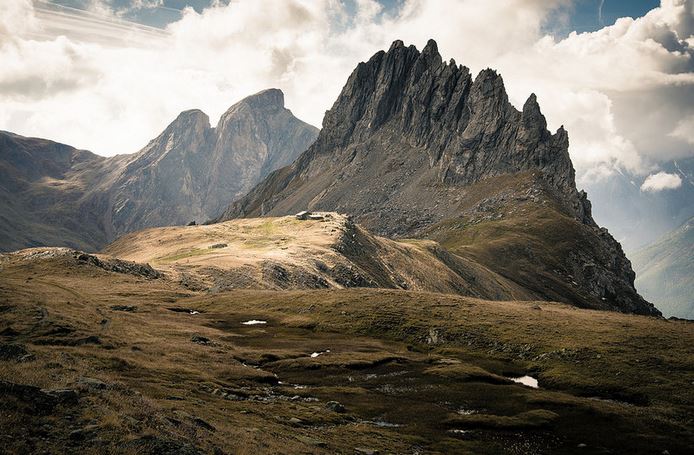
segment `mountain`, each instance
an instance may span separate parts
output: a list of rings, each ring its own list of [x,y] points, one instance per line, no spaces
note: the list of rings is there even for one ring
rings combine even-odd
[[[296,118],[284,106],[284,96],[280,90],[270,89],[245,98],[223,114],[217,126],[211,127],[207,115],[197,109],[183,112],[157,137],[138,153],[107,158],[42,139],[27,138],[0,131],[0,250],[7,251],[29,246],[64,245],[92,251],[99,249],[122,234],[147,227],[182,224],[195,220],[200,222],[218,214],[228,202],[244,194],[271,171],[290,163],[314,141],[318,130]]]
[[[694,319],[694,257],[694,216],[680,227],[647,247],[635,253],[632,257],[634,268],[637,274],[636,282],[637,289],[647,298],[655,303],[665,316],[672,316],[689,319]]]
[[[473,78],[467,67],[443,61],[432,39],[421,52],[396,40],[387,52],[381,51],[356,67],[331,109],[327,112],[318,139],[293,164],[273,172],[249,194],[229,206],[216,221],[264,215],[282,215],[306,209],[349,213],[363,226],[379,235],[432,238],[458,255],[483,265],[530,291],[534,297],[571,303],[578,306],[658,315],[658,311],[634,290],[634,273],[618,242],[594,223],[586,194],[576,190],[574,170],[568,152],[568,133],[561,127],[555,134],[548,132],[535,95],[530,96],[520,112],[509,103],[501,76],[488,68]]]
[[[603,225],[620,241],[629,257],[637,251],[646,247],[680,226],[694,215],[694,158],[684,158],[659,164],[659,170],[680,176],[682,183],[679,188],[663,190],[655,192],[643,191],[639,188],[645,177],[630,174],[625,171],[593,182],[587,182],[584,187],[590,194],[594,207],[593,216]]]
[[[82,249],[93,249],[108,242],[108,237],[102,221],[107,209],[108,198],[102,196],[107,189],[112,175],[117,170],[121,156],[108,159],[89,152],[43,139],[29,138],[5,132],[0,132],[0,250],[7,251],[29,246],[48,245],[67,245]]]

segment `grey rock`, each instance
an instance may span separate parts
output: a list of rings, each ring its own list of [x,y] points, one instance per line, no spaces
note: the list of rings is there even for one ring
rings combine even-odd
[[[137,310],[137,306],[123,305],[115,305],[110,307],[112,310],[117,311],[130,312],[134,312]]]
[[[6,381],[0,381],[0,394],[3,398],[3,405],[10,408],[14,407],[20,409],[24,409],[29,412],[38,415],[44,415],[52,412],[58,403],[58,399],[43,391],[38,387],[23,384],[19,384]]]
[[[160,278],[163,275],[148,264],[143,264],[114,258],[102,259],[94,255],[74,250],[67,250],[78,262],[91,265],[102,269],[111,272],[134,275],[150,279]],[[126,308],[126,306],[118,305],[115,307]],[[120,311],[131,311],[121,309]],[[137,307],[128,307],[132,309]]]
[[[345,406],[340,403],[336,401],[330,401],[326,403],[326,408],[327,408],[332,411],[338,413],[342,413],[346,412],[346,410]]]
[[[211,340],[209,338],[199,335],[193,335],[190,340],[194,343],[205,345],[211,344]]]
[[[215,427],[204,420],[200,418],[194,416],[193,421],[197,426],[198,426],[212,432],[216,431]]]
[[[84,427],[74,430],[69,433],[69,438],[73,440],[83,440],[88,438],[94,435],[100,428],[98,425],[88,425]]]
[[[21,344],[11,343],[0,343],[0,361],[11,361],[20,362],[24,361],[33,360],[33,355],[27,351],[25,346]]]
[[[522,219],[522,213],[515,213],[519,200],[550,207],[572,220],[571,233],[591,240],[577,243],[571,254],[561,258],[562,266],[575,276],[576,285],[567,292],[565,275],[553,275],[551,286],[542,285],[544,277],[539,274],[523,285],[539,299],[564,301],[579,306],[658,315],[658,310],[639,296],[634,287],[634,273],[618,242],[594,223],[587,194],[576,189],[574,169],[568,152],[569,138],[563,127],[551,134],[534,93],[530,95],[520,111],[510,104],[501,76],[491,69],[484,69],[474,79],[466,67],[442,60],[435,42],[430,40],[422,51],[396,40],[387,52],[379,51],[368,60],[357,65],[331,109],[327,112],[318,138],[293,164],[274,172],[242,198],[232,203],[216,221],[263,215],[288,215],[303,211],[338,211],[352,215],[359,224],[377,234],[393,237],[429,236],[427,229],[439,222],[464,217],[472,224],[505,220],[508,216]],[[499,184],[497,194],[480,202],[465,192],[472,184],[521,175],[533,182],[523,193],[515,194],[515,187]],[[519,243],[531,261],[541,252]],[[482,296],[488,298],[511,298],[502,296]],[[586,262],[595,266],[582,269]]]
[[[46,389],[43,389],[42,392],[56,399],[58,403],[65,404],[73,404],[77,403],[79,399],[79,395],[77,391],[72,389],[54,389],[50,390]]]

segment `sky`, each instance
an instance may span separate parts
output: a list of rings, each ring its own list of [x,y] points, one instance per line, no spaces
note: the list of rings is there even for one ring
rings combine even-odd
[[[273,86],[284,90],[287,107],[299,118],[320,127],[325,110],[330,108],[354,67],[398,38],[421,49],[430,37],[437,40],[442,57],[469,67],[474,74],[489,66],[502,74],[511,102],[518,108],[534,91],[551,130],[564,125],[570,134],[570,151],[580,186],[623,171],[636,176],[645,191],[667,191],[681,184],[658,167],[660,162],[694,155],[694,0],[382,0],[53,0],[3,0],[0,17],[0,129],[28,136],[44,137],[104,155],[135,153],[185,109],[200,108],[209,115],[213,124],[228,107],[248,95]]]

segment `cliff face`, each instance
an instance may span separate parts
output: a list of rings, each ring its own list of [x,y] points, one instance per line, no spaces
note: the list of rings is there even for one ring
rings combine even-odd
[[[316,137],[318,130],[294,117],[284,106],[284,96],[280,90],[270,89],[248,97],[231,107],[221,118],[216,128],[211,128],[208,116],[199,110],[185,111],[141,151],[130,159],[115,184],[112,214],[114,236],[148,227],[183,224],[193,220],[202,222],[218,214],[228,202],[243,195],[271,171],[291,163]]]
[[[228,202],[244,194],[271,171],[288,164],[310,145],[318,134],[318,130],[294,117],[284,105],[284,96],[280,90],[270,89],[251,96],[232,106],[221,118],[216,128],[211,128],[208,116],[199,110],[184,111],[157,137],[138,153],[107,158],[50,141],[0,132],[0,204],[3,214],[0,218],[0,250],[12,250],[30,246],[68,246],[92,251],[100,248],[122,234],[147,227],[184,224],[194,220],[202,222],[219,213]]]
[[[326,113],[322,130],[315,143],[295,165],[275,176],[248,197],[231,206],[222,218],[259,212],[254,196],[275,184],[293,189],[302,183],[302,189],[291,193],[312,192],[317,197],[324,189],[303,180],[313,180],[328,172],[336,173],[336,180],[367,163],[382,167],[379,163],[401,158],[400,169],[387,169],[388,175],[400,174],[399,182],[403,187],[413,181],[412,174],[421,171],[420,161],[427,171],[426,179],[430,185],[465,186],[487,178],[533,169],[542,171],[544,179],[565,196],[566,210],[585,224],[593,224],[586,198],[576,190],[573,167],[568,152],[568,135],[562,127],[554,135],[549,132],[534,94],[529,97],[521,111],[516,110],[508,101],[501,76],[489,69],[482,71],[474,80],[466,67],[457,65],[455,61],[443,62],[434,41],[430,40],[421,53],[413,46],[405,47],[401,41],[394,42],[388,52],[379,51],[368,62],[359,64],[350,77],[331,110]],[[394,234],[409,232],[388,219],[376,227],[379,232]],[[325,194],[310,200],[314,204],[331,195]],[[276,203],[261,198],[266,210]],[[348,202],[352,195],[346,193],[341,200]],[[418,163],[414,169],[408,169],[408,163]],[[347,204],[359,212],[359,204]],[[279,209],[287,204],[277,201]],[[302,204],[306,197],[298,197]]]
[[[439,180],[443,182],[469,184],[488,177],[534,168],[543,169],[556,185],[570,193],[574,188],[574,173],[568,153],[568,136],[562,128],[553,135],[549,133],[534,94],[530,96],[520,113],[509,103],[501,76],[488,68],[473,79],[467,67],[456,65],[455,61],[443,62],[434,41],[430,41],[420,54],[414,46],[405,47],[401,41],[396,41],[387,53],[379,52],[368,62],[360,64],[351,76],[332,110],[327,113],[324,124],[325,133],[319,142],[322,146],[335,147],[365,140],[383,126],[398,131],[408,143],[425,149],[431,166],[437,168]]]
[[[571,222],[561,227],[570,240],[590,232],[591,245],[562,242],[573,246],[560,252],[565,256],[547,271],[535,249],[552,250],[552,245],[542,245],[542,233],[537,234],[539,244],[513,250],[522,255],[534,257],[531,268],[549,279],[528,284],[532,271],[521,274],[509,267],[507,276],[532,288],[537,296],[587,306],[645,313],[658,313],[633,290],[633,272],[618,243],[594,223],[586,194],[576,190],[574,170],[568,152],[568,133],[562,128],[553,134],[549,131],[535,96],[531,94],[520,112],[509,103],[501,76],[491,70],[483,70],[474,79],[466,67],[443,61],[433,40],[421,52],[396,40],[387,52],[381,51],[354,70],[332,108],[326,114],[320,134],[314,144],[291,165],[273,173],[246,196],[230,205],[218,220],[261,215],[282,215],[303,210],[333,210],[354,215],[359,223],[383,236],[441,236],[447,221],[456,220],[455,226],[484,222],[491,228],[499,221],[513,218],[524,224],[519,202],[510,202],[523,193],[534,194],[532,209],[552,211],[552,219]],[[500,266],[489,255],[479,253],[476,258],[490,267]],[[570,293],[551,291],[558,282],[569,282]],[[501,241],[524,242],[502,234],[503,239],[490,239],[489,248]],[[498,183],[480,193],[482,181]],[[577,278],[574,271],[585,267],[589,271]],[[559,228],[551,225],[535,226],[538,230]],[[501,177],[524,176],[513,179]]]

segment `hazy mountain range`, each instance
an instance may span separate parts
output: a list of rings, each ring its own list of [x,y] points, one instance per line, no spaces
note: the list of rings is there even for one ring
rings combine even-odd
[[[595,218],[606,226],[624,248],[629,255],[650,244],[677,228],[694,215],[694,157],[665,162],[659,166],[662,171],[679,176],[682,182],[680,187],[655,192],[643,191],[638,183],[639,178],[625,172],[616,174],[585,185],[594,207]]]
[[[694,217],[688,220],[673,232],[667,234],[657,241],[632,255],[632,260],[637,274],[636,285],[638,290],[646,298],[655,303],[665,316],[672,316],[690,319],[694,319]]]

